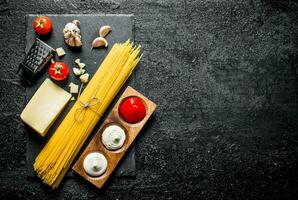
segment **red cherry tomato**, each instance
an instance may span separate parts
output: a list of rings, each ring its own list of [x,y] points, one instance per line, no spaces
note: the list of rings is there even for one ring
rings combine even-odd
[[[38,16],[38,18],[37,16],[33,22],[33,27],[36,33],[40,35],[45,35],[49,33],[52,29],[52,23],[51,19],[45,16]]]
[[[69,69],[67,65],[63,62],[55,62],[51,64],[49,68],[49,76],[55,80],[59,81],[64,80],[68,77],[69,73]]]
[[[121,103],[119,111],[120,115],[126,122],[131,123],[135,123],[140,122],[144,118],[146,114],[146,110],[142,100],[140,98],[136,97],[128,97]]]

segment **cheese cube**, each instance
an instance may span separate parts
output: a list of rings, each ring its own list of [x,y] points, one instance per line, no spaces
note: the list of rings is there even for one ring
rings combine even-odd
[[[72,87],[73,85],[77,85],[72,82],[67,86]]]
[[[61,48],[57,48],[56,50],[56,54],[57,52],[58,57],[61,57],[65,55],[66,54],[63,48],[59,47]]]
[[[33,129],[43,137],[46,134],[50,127],[63,109],[70,99],[72,94],[70,94],[51,81],[50,79],[46,79],[38,89],[33,96],[26,106],[21,114],[22,121]]]
[[[72,83],[69,85],[70,89],[70,93],[74,94],[72,93],[78,93],[79,87],[79,86],[73,83]]]

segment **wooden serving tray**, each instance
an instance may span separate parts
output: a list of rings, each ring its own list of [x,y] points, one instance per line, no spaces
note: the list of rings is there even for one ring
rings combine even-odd
[[[77,161],[74,165],[72,169],[88,181],[94,185],[98,188],[101,188],[112,173],[121,159],[135,139],[141,130],[156,108],[156,104],[151,101],[140,93],[133,89],[132,87],[128,86],[104,122],[84,151]],[[135,124],[131,124],[126,122],[120,117],[118,112],[119,106],[124,99],[131,96],[135,96],[141,98],[144,102],[146,109],[146,116],[142,121]],[[121,149],[113,151],[106,149],[102,142],[101,137],[103,132],[107,126],[112,124],[116,124],[124,128],[126,135],[126,139]],[[83,167],[83,162],[85,158],[88,154],[94,152],[100,152],[106,157],[108,161],[108,165],[106,170],[104,174],[99,177],[92,177],[88,175],[85,171]]]

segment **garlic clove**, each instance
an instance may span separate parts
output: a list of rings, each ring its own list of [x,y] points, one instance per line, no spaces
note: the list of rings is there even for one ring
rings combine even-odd
[[[69,37],[67,44],[72,47],[75,47],[75,38],[71,37],[70,39]]]
[[[103,47],[101,46],[107,47],[108,46],[108,42],[103,38],[102,37],[98,37],[94,39],[92,43],[92,48]]]
[[[71,37],[72,36],[71,32],[67,32],[65,33],[64,34],[64,38],[67,39]]]
[[[70,38],[66,39],[64,39],[65,42],[68,46],[69,44],[69,42]]]
[[[80,69],[76,68],[73,68],[73,73],[77,76],[81,75],[82,74]]]
[[[83,83],[87,83],[89,79],[89,75],[90,74],[86,73],[80,76],[81,83],[82,82]]]
[[[99,31],[99,35],[100,37],[104,37],[111,31],[111,27],[107,25],[103,26],[102,26]]]
[[[68,33],[66,32],[71,32],[66,28],[63,29],[63,34]]]
[[[82,43],[80,37],[75,37],[75,46],[78,47],[82,46]]]

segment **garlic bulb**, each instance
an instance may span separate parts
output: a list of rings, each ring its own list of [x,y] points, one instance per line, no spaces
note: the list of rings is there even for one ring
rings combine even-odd
[[[79,29],[80,22],[77,20],[73,20],[73,22],[67,23],[64,28],[63,31],[65,43],[72,47],[81,47],[82,45],[81,37],[80,32],[80,27]]]

